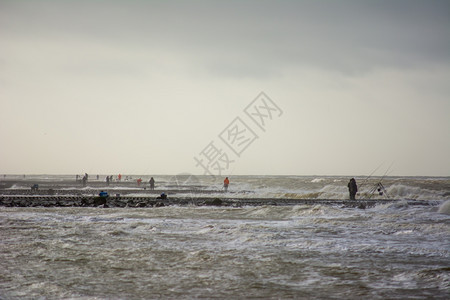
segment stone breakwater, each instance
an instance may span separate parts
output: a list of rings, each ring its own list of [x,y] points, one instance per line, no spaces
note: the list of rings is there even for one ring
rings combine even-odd
[[[252,206],[275,205],[283,206],[290,205],[337,205],[345,207],[361,208],[362,209],[374,206],[378,204],[383,204],[404,201],[409,205],[419,205],[426,206],[439,204],[428,201],[410,200],[394,200],[390,199],[382,200],[362,199],[353,201],[332,199],[299,199],[277,198],[255,198],[195,197],[171,197],[167,199],[157,199],[154,197],[147,197],[143,196],[137,197],[130,196],[102,197],[97,196],[39,195],[0,195],[0,206],[9,207],[92,207],[113,208],[118,207],[122,208],[127,207],[133,208],[152,207],[159,207],[173,205],[177,205],[184,206],[188,205],[197,206],[224,206],[233,207]]]
[[[171,205],[214,206],[226,206],[230,207],[276,205],[282,206],[289,205],[334,205],[344,207],[362,208],[372,207],[376,205],[397,202],[406,203],[410,205],[439,205],[439,201],[432,201],[389,199],[360,199],[354,200],[330,199],[318,199],[310,194],[310,198],[298,198],[286,196],[282,198],[276,197],[272,198],[258,197],[254,191],[231,191],[224,193],[219,190],[206,190],[199,186],[193,185],[180,187],[180,186],[166,184],[164,189],[151,190],[144,186],[138,186],[133,182],[117,182],[106,187],[104,182],[89,182],[89,186],[82,187],[72,181],[57,181],[53,180],[47,181],[25,180],[1,180],[0,185],[0,206],[7,207],[102,207],[106,208],[123,207],[137,208],[142,207],[158,207]],[[168,195],[168,200],[156,199],[163,191]],[[99,191],[107,191],[110,196],[105,198],[99,197]],[[33,185],[37,185],[38,189],[33,189]]]

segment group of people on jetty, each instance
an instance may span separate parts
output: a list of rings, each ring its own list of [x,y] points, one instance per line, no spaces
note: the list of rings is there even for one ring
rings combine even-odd
[[[81,182],[84,188],[88,185],[87,184],[89,176],[86,172],[83,176],[77,175],[76,176],[76,183]],[[122,180],[122,175],[120,173],[115,180],[112,175],[106,176],[105,180],[108,187],[109,186],[111,182],[115,181],[117,182],[121,182]],[[155,181],[153,177],[150,177],[152,178],[148,181],[151,190],[154,190],[155,185]],[[137,178],[136,182],[138,186],[141,186],[142,182],[143,182],[142,178]],[[128,176],[126,176],[124,180],[127,181],[132,180],[132,177]],[[97,180],[99,180],[99,175],[97,175]]]
[[[349,196],[350,200],[355,200],[356,195],[358,191],[357,183],[356,182],[355,178],[351,178],[347,185],[349,192]],[[230,184],[230,181],[228,177],[224,178],[223,187],[224,192],[227,192]],[[150,191],[155,189],[155,181],[153,177],[152,176],[148,182],[150,187]],[[88,179],[88,175],[87,172],[83,177],[82,182],[85,187]],[[109,183],[113,180],[113,176],[107,176],[106,179],[107,184],[109,187]],[[163,192],[158,198],[159,199],[167,199],[167,195]],[[102,191],[101,191],[99,195],[99,196],[103,197],[107,197],[108,196],[106,192]],[[140,186],[142,182],[142,178],[138,178],[137,181],[137,185]],[[118,181],[121,181],[122,176],[120,173],[117,178]],[[78,180],[78,174],[77,176],[77,182]],[[128,175],[126,179],[127,181],[128,179]],[[98,180],[98,176],[97,174],[97,178]]]

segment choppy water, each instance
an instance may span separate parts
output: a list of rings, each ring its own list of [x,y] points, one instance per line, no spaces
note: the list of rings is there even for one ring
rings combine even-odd
[[[213,179],[209,176],[195,176],[187,174],[174,176],[154,176],[156,181],[156,189],[168,191],[172,189],[185,190],[187,195],[194,195],[198,192],[208,192],[210,196],[227,197],[268,198],[313,199],[348,199],[349,196],[347,186],[350,177],[334,176],[232,176],[228,195],[222,193],[223,178],[217,178]],[[450,177],[373,177],[361,176],[356,178],[358,185],[358,198],[379,198],[408,199],[438,201],[450,200]],[[97,191],[101,189],[108,191],[113,195],[115,190],[124,190],[136,191],[136,196],[140,196],[136,182],[136,178],[142,178],[141,195],[147,195],[144,189],[150,177],[146,175],[132,175],[129,180],[113,181],[107,186],[105,180],[105,175],[100,175],[98,181],[95,175],[91,175],[87,186],[83,187],[75,181],[75,175],[40,175],[16,176],[8,175],[5,180],[14,180],[14,184],[8,187],[9,190],[28,189],[33,180],[39,183],[42,189],[51,188],[69,191],[73,190],[84,191],[89,194],[93,190]],[[374,188],[380,180],[386,189],[386,193],[380,196]]]
[[[133,209],[70,208],[0,208],[0,299],[143,299],[161,298],[172,299],[213,298],[233,299],[247,298],[402,299],[448,299],[450,292],[450,211],[443,202],[440,206],[408,206],[405,201],[364,210],[325,206],[269,206],[234,208],[189,207],[170,207]]]

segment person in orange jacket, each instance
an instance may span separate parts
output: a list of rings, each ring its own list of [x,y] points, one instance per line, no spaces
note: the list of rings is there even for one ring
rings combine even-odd
[[[224,181],[224,188],[225,192],[227,192],[229,184],[230,183],[228,177],[226,177]]]

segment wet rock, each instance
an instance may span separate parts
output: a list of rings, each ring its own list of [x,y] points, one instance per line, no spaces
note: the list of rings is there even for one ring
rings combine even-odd
[[[217,198],[216,198],[212,200],[210,199],[205,201],[205,205],[212,206],[220,206],[224,203],[223,202],[221,199]]]
[[[115,207],[118,207],[123,208],[127,206],[127,203],[122,201],[115,201],[114,204]]]
[[[164,207],[165,206],[164,203],[160,202],[156,202],[155,207]]]
[[[84,198],[82,198],[81,201],[81,206],[83,207],[90,206],[90,203],[88,199]]]
[[[94,199],[94,206],[96,206],[105,205],[106,203],[106,197],[97,197],[95,198]]]

